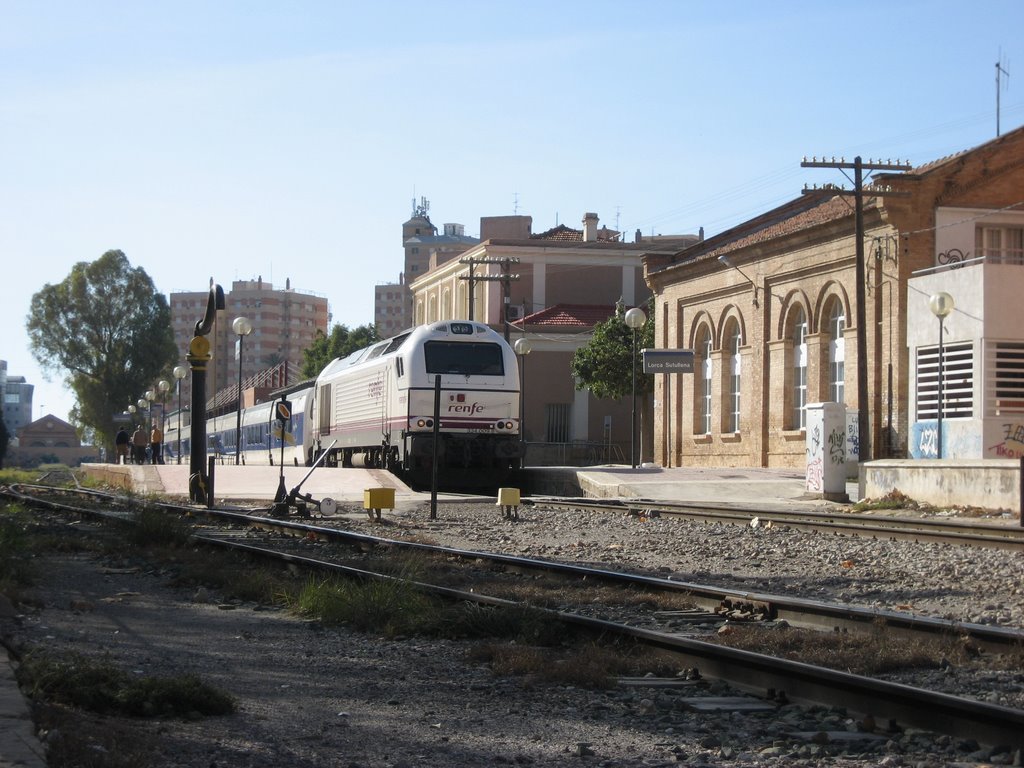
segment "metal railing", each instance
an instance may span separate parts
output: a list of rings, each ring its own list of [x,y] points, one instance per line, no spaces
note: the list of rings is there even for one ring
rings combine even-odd
[[[626,464],[623,449],[619,444],[593,441],[568,441],[566,442],[527,442],[525,461],[527,466],[592,466],[606,464]]]

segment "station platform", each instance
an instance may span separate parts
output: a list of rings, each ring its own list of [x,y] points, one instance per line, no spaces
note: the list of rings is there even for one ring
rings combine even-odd
[[[804,473],[791,470],[756,468],[672,468],[609,465],[594,467],[541,467],[522,470],[509,484],[520,487],[524,498],[534,495],[655,500],[700,503],[755,505],[764,508],[781,505],[819,505],[827,503],[821,496],[806,493]],[[301,483],[300,492],[316,499],[331,498],[340,504],[362,503],[364,490],[370,488],[394,488],[396,508],[421,504],[431,494],[410,488],[393,475],[382,470],[324,468],[284,467],[283,486],[287,493]],[[188,465],[117,465],[95,464],[83,466],[90,475],[114,485],[129,488],[138,493],[188,498]],[[224,464],[214,467],[213,495],[214,501],[267,503],[273,500],[282,484],[281,467]],[[857,483],[851,480],[846,489],[848,501],[858,500]],[[440,493],[438,497],[456,500],[464,497]]]

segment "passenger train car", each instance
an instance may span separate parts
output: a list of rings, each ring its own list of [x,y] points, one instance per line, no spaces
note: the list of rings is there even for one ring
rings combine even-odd
[[[331,362],[315,380],[275,394],[277,399],[243,410],[240,458],[247,464],[278,464],[281,459],[281,436],[275,433],[274,408],[283,395],[291,403],[291,419],[285,430],[284,463],[310,466],[319,459],[327,467],[362,467],[387,469],[416,485],[428,485],[433,473],[435,390],[438,383],[437,455],[439,482],[465,487],[494,485],[520,466],[525,449],[520,437],[520,381],[515,353],[502,336],[483,324],[463,321],[445,321],[417,327]],[[237,412],[208,420],[208,454],[234,460]],[[177,438],[176,430],[168,428],[164,443],[170,447]],[[183,427],[183,454],[188,452],[188,427]]]
[[[237,452],[241,463],[257,465],[275,465],[282,462],[289,465],[303,465],[305,461],[303,438],[305,426],[305,406],[308,394],[313,389],[309,381],[276,394],[287,397],[291,405],[291,417],[283,432],[275,418],[274,408],[277,401],[263,402],[243,410],[240,436],[241,450]],[[236,455],[236,437],[238,433],[238,411],[234,411],[207,420],[207,456],[233,463]],[[164,452],[167,462],[176,458],[178,434],[177,424],[172,416],[164,433]],[[184,458],[190,454],[190,426],[186,424],[181,429],[181,451]]]

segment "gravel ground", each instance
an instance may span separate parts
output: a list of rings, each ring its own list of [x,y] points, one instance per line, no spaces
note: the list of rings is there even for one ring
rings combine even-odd
[[[166,573],[136,569],[84,555],[47,556],[45,581],[36,589],[39,608],[0,622],[4,638],[15,650],[40,645],[104,657],[133,672],[150,675],[195,674],[238,698],[237,714],[194,721],[158,720],[84,721],[77,727],[96,740],[95,753],[133,758],[116,765],[189,768],[268,767],[420,768],[493,765],[638,767],[643,766],[925,766],[1011,764],[1020,756],[986,749],[971,742],[928,733],[869,734],[843,713],[786,706],[766,712],[693,712],[685,704],[689,696],[729,691],[630,687],[594,691],[499,677],[467,660],[468,645],[441,641],[387,640],[301,621],[285,612],[248,605],[224,605],[213,596],[170,589]],[[1008,553],[799,534],[778,528],[718,527],[679,522],[523,509],[518,523],[502,521],[493,506],[442,506],[436,522],[428,519],[426,506],[390,513],[382,525],[352,516],[347,525],[391,536],[631,567],[725,586],[814,596],[1019,627],[1024,616],[1021,559]],[[39,734],[53,755],[59,753],[67,734],[51,731]],[[1024,674],[990,681],[996,690],[1024,687]],[[104,744],[102,733],[126,733],[119,745]]]
[[[542,558],[586,562],[669,576],[678,580],[751,591],[831,600],[990,625],[1024,628],[1024,558],[1007,551],[899,541],[882,541],[802,532],[770,525],[770,515],[760,519],[757,526],[709,525],[666,517],[652,519],[586,512],[551,511],[524,505],[518,523],[503,522],[497,509],[483,504],[439,508],[438,520],[430,520],[427,506],[392,513],[382,526],[350,512],[344,526],[392,538],[429,541],[457,547],[515,553]]]

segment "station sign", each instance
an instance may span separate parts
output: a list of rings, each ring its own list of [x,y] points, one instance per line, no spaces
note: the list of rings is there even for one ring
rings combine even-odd
[[[275,413],[276,419],[280,422],[285,422],[289,420],[291,416],[291,403],[286,399],[282,399],[276,403]]]
[[[644,374],[665,373],[694,373],[694,354],[693,350],[642,349],[643,370]]]

